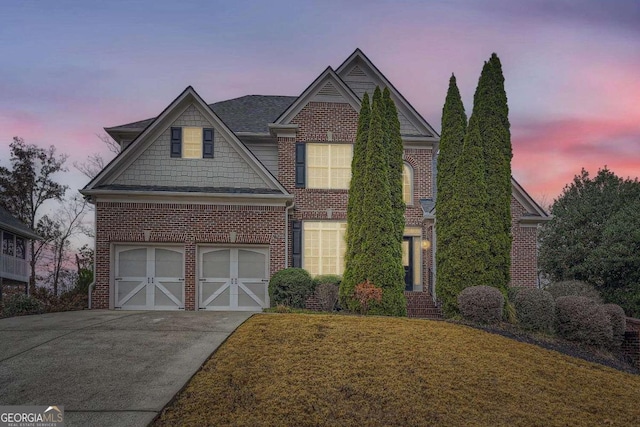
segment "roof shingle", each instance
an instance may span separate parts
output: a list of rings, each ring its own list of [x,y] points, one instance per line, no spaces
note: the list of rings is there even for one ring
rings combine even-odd
[[[233,99],[222,101],[209,105],[217,116],[234,132],[269,133],[268,124],[271,123],[298,98],[294,96],[248,95]],[[147,127],[156,118],[152,118],[112,127],[107,129],[122,129],[141,130]]]

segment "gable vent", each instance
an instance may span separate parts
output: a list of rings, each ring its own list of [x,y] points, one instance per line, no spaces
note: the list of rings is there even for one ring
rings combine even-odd
[[[366,73],[358,66],[355,66],[348,74],[349,77],[366,77]]]
[[[334,86],[332,82],[327,82],[318,92],[317,94],[321,96],[340,97],[340,94],[336,87]]]

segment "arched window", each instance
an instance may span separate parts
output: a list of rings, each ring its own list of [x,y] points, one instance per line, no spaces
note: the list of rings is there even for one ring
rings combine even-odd
[[[409,164],[405,163],[403,165],[403,200],[406,205],[413,205],[413,169]]]

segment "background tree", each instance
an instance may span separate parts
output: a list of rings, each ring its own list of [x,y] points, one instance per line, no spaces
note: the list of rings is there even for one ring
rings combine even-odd
[[[105,167],[108,161],[100,153],[95,153],[88,156],[84,162],[73,161],[73,166],[79,171],[89,178],[92,179]],[[107,134],[103,134],[99,135],[96,135],[107,147],[110,153],[117,155],[120,151],[120,145]]]
[[[491,220],[488,224],[489,257],[487,267],[487,273],[490,285],[499,288],[505,296],[510,282],[511,247],[511,167],[512,151],[510,139],[510,126],[508,118],[508,108],[501,63],[494,52],[489,61],[485,62],[475,94],[473,115],[476,116],[482,142],[485,165],[485,180],[488,195],[486,209]]]
[[[347,207],[347,222],[345,264],[345,269],[339,292],[341,304],[353,311],[359,311],[357,300],[351,298],[357,284],[363,282],[367,276],[357,263],[355,255],[361,252],[362,236],[360,231],[363,214],[362,207],[364,196],[363,190],[364,186],[364,173],[366,162],[366,148],[371,115],[369,97],[366,92],[363,97],[358,122],[357,135],[353,150],[353,156],[351,165],[352,177],[351,177]]]
[[[54,295],[58,295],[60,289],[67,290],[75,284],[77,272],[73,272],[71,267],[74,263],[74,255],[72,251],[72,239],[80,234],[86,234],[86,227],[84,220],[88,205],[82,197],[77,196],[64,201],[52,220],[48,220],[52,226],[48,233],[50,237],[45,255],[47,261],[45,281],[53,291]],[[75,258],[76,264],[79,259]]]
[[[575,176],[573,182],[565,187],[562,194],[555,200],[551,208],[552,219],[543,228],[540,234],[540,252],[539,261],[541,269],[552,280],[556,281],[573,279],[585,281],[597,287],[605,301],[621,305],[629,316],[640,317],[640,182],[636,179],[622,179],[605,167],[592,179],[584,168],[580,174]]]
[[[482,142],[477,116],[472,115],[465,137],[463,149],[457,164],[452,186],[453,190],[452,211],[457,214],[451,217],[450,240],[447,244],[447,266],[445,270],[446,278],[442,284],[438,278],[438,296],[443,303],[442,308],[446,316],[452,316],[458,314],[457,296],[466,287],[483,285],[492,286],[488,279],[487,268],[489,261],[488,227],[489,217],[486,207],[488,197],[485,179],[485,167]]]
[[[436,287],[436,294],[440,297],[441,293],[450,297],[456,285],[452,283],[455,264],[451,253],[452,231],[453,223],[458,214],[454,202],[455,189],[454,182],[456,166],[463,148],[467,124],[467,119],[454,74],[449,80],[449,86],[442,114],[441,137],[437,161],[436,224],[438,247],[436,254],[436,268],[437,272]],[[452,289],[451,291],[441,290],[444,288]]]
[[[366,162],[364,170],[364,178],[361,231],[362,235],[362,249],[356,257],[368,280],[383,291],[382,303],[370,308],[369,313],[402,316],[406,316],[406,300],[404,296],[404,273],[401,258],[396,248],[398,243],[393,219],[389,181],[389,165],[387,149],[384,145],[385,138],[384,117],[386,110],[380,89],[376,87],[374,94],[371,112],[371,118],[366,149]]]
[[[34,145],[27,145],[22,138],[15,137],[10,145],[10,155],[11,169],[0,166],[0,204],[17,218],[39,233],[43,230],[38,227],[36,219],[41,208],[47,200],[61,200],[68,187],[54,181],[54,174],[68,170],[64,166],[67,157],[63,155],[56,155],[56,148],[52,145],[47,149],[40,148]],[[30,291],[34,291],[35,285],[36,265],[40,251],[36,251],[36,242],[31,240],[30,261],[31,268]]]

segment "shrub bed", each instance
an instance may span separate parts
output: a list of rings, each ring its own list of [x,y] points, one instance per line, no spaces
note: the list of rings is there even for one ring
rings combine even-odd
[[[32,296],[28,296],[25,294],[16,294],[12,295],[4,301],[4,305],[2,313],[4,317],[9,317],[22,315],[39,314],[44,312],[44,304],[39,300]]]
[[[458,296],[458,305],[461,315],[467,320],[483,323],[494,323],[498,322],[502,319],[504,302],[504,297],[500,291],[496,288],[485,286],[476,286],[465,288]]]

